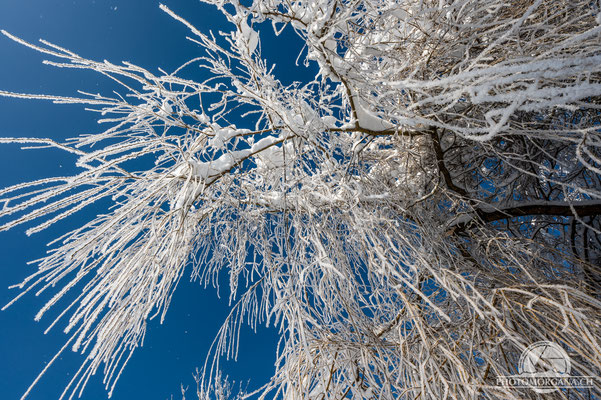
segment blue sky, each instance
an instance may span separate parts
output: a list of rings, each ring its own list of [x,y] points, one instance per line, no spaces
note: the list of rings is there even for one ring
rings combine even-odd
[[[160,10],[158,2],[143,0],[88,0],[84,1],[2,0],[0,4],[0,27],[31,42],[43,38],[88,58],[118,62],[125,60],[155,71],[158,66],[169,72],[199,53],[198,46],[186,40],[187,30]],[[195,368],[202,366],[206,353],[227,311],[227,299],[217,299],[215,289],[203,290],[199,284],[183,280],[176,292],[164,325],[152,321],[143,347],[135,353],[116,388],[113,398],[118,400],[135,398],[156,399],[179,398],[179,385],[193,385],[192,374]],[[46,335],[42,333],[60,310],[60,306],[38,323],[33,321],[34,315],[51,293],[39,296],[28,295],[0,315],[0,399],[18,399],[41,370],[67,339],[60,326]],[[30,93],[74,95],[77,88],[98,93],[110,88],[105,78],[87,71],[62,70],[41,64],[42,56],[1,36],[0,41],[0,90]],[[80,134],[99,132],[100,128],[95,122],[95,114],[86,112],[79,106],[0,98],[0,137],[47,137],[60,140]],[[82,212],[42,233],[28,238],[24,233],[26,226],[0,234],[0,301],[4,306],[17,292],[6,287],[20,281],[35,270],[25,262],[44,256],[46,243],[90,216],[94,209]],[[0,153],[0,187],[48,176],[69,174],[74,171],[66,154],[51,150],[20,150],[16,145],[1,145]],[[243,335],[239,363],[226,363],[228,373],[237,380],[251,380],[250,387],[265,382],[273,369],[276,331],[262,328],[256,335],[248,329]],[[311,72],[293,64],[302,45],[289,29],[277,41],[269,29],[260,35],[265,56],[278,62],[276,71],[285,83],[309,77]],[[83,360],[82,356],[67,351],[48,372],[29,397],[33,400],[58,398],[64,386]],[[227,29],[224,18],[213,8],[191,0],[165,0],[165,4],[203,30]],[[98,374],[89,384],[84,394],[84,399],[101,399],[106,397]]]

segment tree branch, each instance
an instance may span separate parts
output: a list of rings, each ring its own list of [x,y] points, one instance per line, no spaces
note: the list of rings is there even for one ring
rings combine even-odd
[[[530,203],[491,211],[487,211],[481,208],[477,209],[474,215],[482,222],[487,223],[510,218],[539,215],[556,216],[564,216],[569,217],[574,216],[574,211],[578,217],[596,216],[601,214],[601,201],[585,201],[571,204],[565,202],[550,202]],[[456,230],[464,230],[475,219],[472,214],[469,219],[463,218],[456,219],[450,226]]]
[[[580,217],[601,215],[601,202],[592,202],[585,204],[576,204],[560,203],[547,203],[522,205],[494,211],[488,212],[481,210],[477,211],[478,217],[485,222],[491,222],[502,219],[524,216],[542,215],[559,216],[574,216],[573,210]]]
[[[429,131],[431,136],[437,162],[438,169],[442,175],[447,187],[456,193],[463,197],[467,197],[468,194],[466,190],[456,185],[453,181],[451,175],[444,162],[444,152],[441,146],[440,139],[438,135],[436,127],[431,127]]]

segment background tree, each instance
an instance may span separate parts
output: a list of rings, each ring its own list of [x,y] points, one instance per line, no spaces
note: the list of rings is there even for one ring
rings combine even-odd
[[[187,26],[205,52],[173,73],[158,75],[129,63],[94,62],[44,40],[39,46],[3,34],[52,58],[51,66],[97,70],[122,86],[124,93],[65,97],[0,92],[4,95],[87,105],[101,113],[108,130],[60,144],[50,139],[5,138],[1,141],[54,146],[77,155],[81,174],[35,181],[2,190],[4,230],[34,219],[40,223],[27,231],[33,234],[101,199],[111,198],[111,209],[59,239],[53,251],[39,262],[39,271],[20,284],[23,293],[61,287],[35,318],[40,317],[68,291],[78,286],[80,294],[62,315],[69,314],[67,346],[88,356],[64,393],[75,393],[102,367],[110,391],[145,332],[147,318],[166,313],[172,293],[189,262],[193,263],[193,277],[214,285],[227,272],[232,307],[198,380],[200,398],[231,391],[219,378],[219,358],[237,354],[239,325],[275,324],[281,332],[275,376],[255,393],[281,398],[481,398],[500,399],[537,398],[537,393],[495,386],[495,376],[515,374],[518,356],[531,342],[551,340],[569,350],[575,374],[598,375],[601,364],[600,298],[601,210],[599,109],[601,52],[599,4],[588,1],[331,1],[295,2],[265,0],[252,2],[223,1],[216,4],[233,26],[218,37],[202,32],[162,5],[162,9]],[[290,24],[307,45],[300,58],[320,67],[313,81],[283,86],[261,55],[259,31],[270,26],[277,32]],[[599,395],[599,381],[590,389],[554,392],[549,398],[588,398]],[[210,72],[212,78],[198,83],[180,75],[196,64]]]

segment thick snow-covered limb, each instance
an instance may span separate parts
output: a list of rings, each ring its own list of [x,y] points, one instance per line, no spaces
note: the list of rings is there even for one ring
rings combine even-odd
[[[193,176],[200,178],[210,183],[230,170],[235,166],[239,165],[245,160],[255,155],[260,154],[263,158],[262,162],[277,162],[273,151],[267,152],[266,150],[277,144],[282,143],[285,139],[280,139],[273,136],[266,136],[250,146],[250,148],[228,152],[226,152],[216,159],[206,162],[191,162],[192,168]]]

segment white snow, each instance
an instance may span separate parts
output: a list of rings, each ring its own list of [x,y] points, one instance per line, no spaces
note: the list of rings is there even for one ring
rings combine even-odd
[[[329,128],[336,128],[337,119],[335,117],[331,116],[325,116],[321,118],[322,122]]]
[[[367,108],[362,100],[358,95],[354,94],[353,97],[357,119],[357,123],[361,128],[376,132],[386,131],[387,130],[394,129],[394,125],[384,120],[377,116],[377,114],[367,109]]]
[[[241,19],[240,25],[242,36],[247,45],[249,53],[250,54],[254,53],[258,44],[259,40],[259,34],[250,27],[248,25],[245,19]]]
[[[267,136],[253,144],[251,148],[225,152],[219,157],[211,161],[204,162],[198,161],[191,161],[193,175],[207,181],[211,181],[211,178],[216,177],[229,170],[237,163],[245,159],[254,154],[258,154],[264,163],[268,163],[272,166],[279,166],[283,164],[283,160],[281,147],[273,146],[279,139],[273,136]],[[246,130],[222,129],[219,138],[230,136],[231,137]]]

